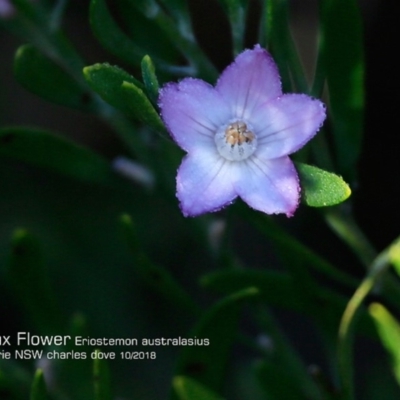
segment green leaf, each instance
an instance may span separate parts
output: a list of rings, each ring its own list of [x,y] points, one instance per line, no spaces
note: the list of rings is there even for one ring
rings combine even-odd
[[[164,70],[165,63],[170,63],[170,66],[182,63],[182,57],[177,48],[179,42],[183,39],[179,33],[177,24],[167,15],[162,7],[154,0],[121,0],[117,5],[118,11],[118,15],[126,33],[129,37],[133,39],[136,45],[143,50],[144,54],[149,54],[157,64],[158,67]],[[169,25],[167,21],[170,21],[174,29],[177,34],[172,37],[164,25],[165,21]]]
[[[316,167],[301,163],[296,163],[296,167],[299,174],[300,182],[302,190],[302,199],[308,206],[315,207],[319,207],[332,206],[340,203],[346,200],[351,195],[351,190],[347,183],[340,177],[332,173],[320,169]]]
[[[48,274],[43,257],[41,246],[35,237],[34,237],[25,230],[20,229],[15,232],[12,239],[11,249],[11,253],[8,272],[8,278],[11,286],[16,296],[39,331],[47,334],[51,333],[55,334],[61,331],[63,326],[62,314],[61,314],[51,286]]]
[[[321,2],[321,27],[323,40],[322,55],[324,66],[326,72],[336,148],[337,160],[340,172],[353,179],[356,171],[355,164],[359,156],[361,148],[364,114],[364,60],[362,22],[360,13],[356,0],[326,0]]]
[[[258,363],[255,370],[256,374],[261,386],[265,391],[268,396],[267,398],[273,400],[279,400],[283,399],[288,400],[307,400],[311,398],[302,393],[301,388],[297,386],[293,376],[292,376],[288,370],[273,362],[265,360]]]
[[[138,88],[137,86],[130,82],[123,82],[122,87],[123,92],[125,92],[125,97],[127,102],[131,107],[131,112],[137,119],[159,131],[165,131],[165,128],[158,114],[147,97],[144,93],[142,89]]]
[[[398,239],[390,248],[389,253],[389,257],[390,261],[394,268],[399,277],[400,275],[400,242]]]
[[[248,269],[244,270],[235,270],[218,270],[207,274],[201,277],[200,283],[203,287],[214,290],[220,293],[227,294],[231,294],[241,290],[247,287],[256,287],[260,290],[260,294],[270,305],[277,305],[299,311],[303,311],[303,305],[296,295],[293,295],[295,285],[292,278],[288,274],[270,270],[261,271]]]
[[[289,234],[271,218],[267,216],[263,216],[247,207],[243,204],[238,203],[237,206],[241,215],[248,221],[252,223],[265,237],[272,241],[279,255],[286,257],[296,258],[302,261],[307,269],[316,271],[336,281],[353,290],[358,285],[358,281],[348,274],[341,271],[320,256],[311,249],[300,242],[293,236]]]
[[[0,359],[0,392],[4,398],[8,398],[14,400],[25,400],[32,389],[32,373],[25,368],[19,361],[13,360],[11,355],[11,359]]]
[[[100,352],[100,350],[95,350],[96,356],[94,360],[93,372],[94,386],[95,400],[112,400],[113,398],[111,389],[110,374],[108,366],[107,361],[103,359],[97,358],[97,356]]]
[[[89,92],[85,92],[79,84],[58,65],[42,54],[34,47],[30,44],[21,46],[17,51],[14,61],[14,74],[19,83],[28,90],[49,101],[70,107],[87,110],[92,110],[93,106]]]
[[[40,369],[38,369],[35,374],[31,390],[30,396],[30,400],[47,400],[48,398],[46,384],[44,378],[43,371]]]
[[[152,101],[156,102],[158,98],[159,86],[157,77],[155,71],[155,67],[150,57],[151,56],[146,55],[142,60],[141,64],[143,81],[145,85],[148,94]]]
[[[369,306],[369,311],[376,325],[376,327],[382,343],[390,355],[392,364],[393,372],[398,383],[400,386],[400,350],[399,346],[400,340],[400,325],[399,323],[384,306],[378,303],[374,303]]]
[[[57,350],[61,351],[65,353],[71,352],[88,355],[86,359],[79,358],[70,358],[62,360],[53,360],[54,369],[57,371],[57,385],[60,392],[68,393],[71,399],[82,398],[93,399],[93,364],[91,356],[93,349],[91,345],[84,344],[77,347],[73,340],[65,342],[66,344]],[[68,323],[67,333],[71,338],[82,337],[88,337],[90,334],[85,317],[81,314],[74,314]]]
[[[100,156],[89,150],[52,133],[40,130],[22,127],[13,127],[0,129],[0,156],[11,158],[59,173],[83,181],[106,184],[112,184],[116,178],[112,171],[108,162]]]
[[[346,297],[338,294],[324,287],[319,287],[312,292],[306,293],[298,289],[298,280],[284,273],[273,271],[265,271],[248,269],[244,270],[221,270],[210,273],[202,277],[200,282],[202,286],[224,295],[230,295],[235,293],[248,287],[253,287],[259,289],[259,295],[268,305],[286,308],[293,311],[311,316],[322,326],[330,330],[337,327],[348,301]],[[371,337],[375,337],[375,333],[368,317],[364,311],[360,319],[360,329]],[[329,313],[324,312],[329,309]],[[324,307],[320,307],[323,303]]]
[[[231,27],[231,33],[233,41],[234,53],[236,55],[240,53],[243,49],[243,45],[245,34],[246,6],[242,0],[219,0],[219,2],[223,8],[229,20]]]
[[[134,78],[120,68],[106,64],[96,64],[84,68],[84,76],[91,87],[108,103],[134,118],[150,126],[159,131],[165,131],[163,123],[151,103],[142,90],[143,85]]]
[[[269,50],[271,51],[278,66],[282,81],[284,92],[292,90],[291,79],[289,68],[290,50],[290,32],[288,28],[288,0],[271,0],[266,2],[264,17],[266,26],[264,30],[266,31],[267,41]]]
[[[11,2],[16,9],[18,13],[29,19],[32,23],[40,26],[47,26],[46,21],[47,23],[47,14],[41,4],[34,4],[28,0],[12,0]]]
[[[211,390],[217,392],[221,389],[224,378],[225,369],[227,364],[231,347],[235,339],[239,316],[239,312],[244,302],[253,299],[258,295],[258,290],[254,288],[247,288],[218,302],[208,310],[202,316],[189,337],[204,340],[209,340],[209,346],[187,346],[182,349],[175,374],[175,376],[186,376],[194,379]],[[177,399],[176,395],[173,391],[171,399]]]
[[[145,54],[143,50],[136,45],[128,36],[124,34],[112,18],[110,13],[104,0],[91,0],[90,7],[90,23],[94,34],[105,49],[122,60],[134,66],[140,64],[141,60]]]
[[[138,236],[131,217],[126,214],[121,216],[120,223],[123,234],[129,246],[133,258],[135,270],[149,287],[161,294],[167,299],[173,303],[188,310],[192,313],[196,314],[199,312],[199,308],[187,292],[185,288],[173,277],[167,269],[151,262],[151,261],[141,249]]]
[[[115,107],[124,111],[128,111],[130,109],[125,106],[123,101],[121,98],[121,87],[124,81],[129,82],[142,89],[143,87],[142,83],[124,70],[116,66],[113,66],[107,63],[98,63],[91,66],[86,66],[83,71],[84,77],[93,90],[94,90],[106,101]]]
[[[173,386],[178,396],[179,400],[224,400],[204,386],[200,384],[194,380],[183,376],[176,376],[173,381]]]
[[[294,398],[320,399],[319,388],[308,371],[307,368],[288,338],[286,338],[285,333],[280,329],[279,325],[272,315],[268,308],[261,306],[256,310],[255,317],[261,329],[267,336],[270,342],[270,346],[265,349],[263,361],[254,367],[256,374],[267,395],[278,394],[277,399],[285,398],[291,398],[295,393],[298,397]],[[286,390],[286,386],[288,385],[292,394],[283,395]],[[279,386],[278,381],[281,385],[285,385],[285,388],[281,388],[281,396],[279,396]],[[268,370],[271,367],[275,370],[270,374]],[[286,382],[290,376],[290,382]]]

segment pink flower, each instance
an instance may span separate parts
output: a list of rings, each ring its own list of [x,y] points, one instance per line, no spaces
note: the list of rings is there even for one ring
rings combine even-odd
[[[0,0],[0,18],[9,18],[14,15],[15,11],[14,7],[13,6],[9,0]]]
[[[288,155],[298,150],[316,134],[326,117],[324,104],[304,94],[282,94],[280,78],[276,65],[267,51],[256,45],[253,50],[247,50],[238,55],[234,62],[223,71],[215,87],[199,79],[187,78],[177,83],[170,83],[161,88],[159,100],[162,117],[171,135],[178,145],[188,153],[179,168],[177,176],[177,194],[183,214],[188,217],[219,210],[239,197],[254,209],[270,214],[284,213],[291,217],[299,204],[300,189],[298,175]]]
[[[0,0],[0,20],[1,18],[5,19],[9,19],[15,16],[16,14],[16,10],[11,0]],[[36,0],[30,0],[32,2]]]

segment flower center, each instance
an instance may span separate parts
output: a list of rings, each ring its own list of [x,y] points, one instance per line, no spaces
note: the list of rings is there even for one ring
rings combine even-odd
[[[221,127],[217,132],[214,138],[217,148],[221,156],[230,161],[241,161],[246,159],[253,154],[257,146],[257,140],[256,136],[245,122],[241,121],[235,121]]]

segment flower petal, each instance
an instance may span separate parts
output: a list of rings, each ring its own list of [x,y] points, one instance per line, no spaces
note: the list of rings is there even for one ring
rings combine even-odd
[[[205,82],[197,79],[187,78],[178,83],[169,83],[160,90],[159,105],[161,109],[162,117],[172,136],[181,148],[187,151],[203,146],[208,147],[211,145],[215,147],[213,136],[218,128],[229,120],[229,108],[221,96],[212,86]]]
[[[300,94],[286,94],[259,107],[254,113],[251,121],[253,128],[257,135],[258,142],[257,155],[263,159],[269,159],[281,157],[292,153],[296,151],[300,148],[314,136],[321,126],[326,116],[325,107],[323,103],[306,95]]]
[[[258,45],[252,50],[246,50],[237,56],[234,62],[225,69],[216,84],[216,88],[230,105],[234,117],[249,120],[252,113],[255,108],[269,100],[276,98],[282,94],[280,78],[276,65],[269,53]]]
[[[213,152],[200,151],[186,156],[183,161],[178,171],[177,178],[177,197],[179,198],[182,211],[185,216],[194,216],[209,212],[217,211],[234,200],[236,196],[232,183],[231,177],[236,167],[232,163],[220,157],[216,150]]]
[[[251,207],[257,210],[270,214],[284,213],[289,217],[293,215],[298,205],[300,190],[298,176],[293,164],[288,157],[284,157],[272,160],[261,160],[256,157],[251,157],[248,161],[242,163],[240,179],[234,184],[238,195]]]

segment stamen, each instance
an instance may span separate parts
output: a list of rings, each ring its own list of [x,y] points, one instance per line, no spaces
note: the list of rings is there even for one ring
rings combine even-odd
[[[228,160],[233,161],[240,161],[248,158],[255,151],[257,144],[257,140],[256,136],[248,125],[242,121],[235,121],[221,127],[217,132],[215,136],[215,141],[218,150],[221,155]]]
[[[232,146],[239,145],[239,146],[245,143],[251,143],[255,137],[254,133],[248,130],[247,131],[247,126],[244,122],[237,122],[228,125],[227,129],[225,130],[225,134],[226,142]]]

